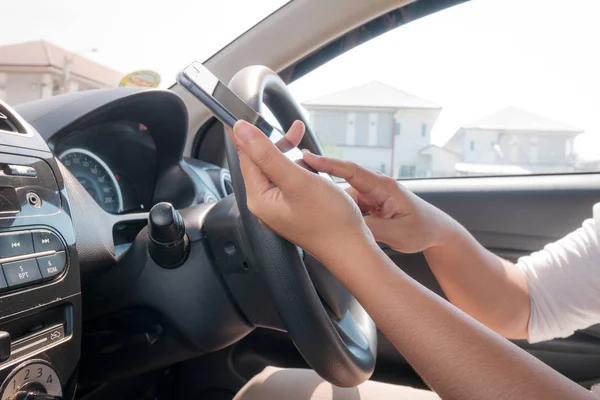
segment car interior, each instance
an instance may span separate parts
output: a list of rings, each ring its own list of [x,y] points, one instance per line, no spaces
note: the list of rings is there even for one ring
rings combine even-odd
[[[222,399],[232,399],[244,384],[267,366],[311,368],[332,383],[348,387],[369,379],[426,389],[426,385],[380,332],[357,300],[314,259],[261,225],[247,208],[239,162],[221,124],[187,91],[176,83],[168,89],[120,88],[68,93],[10,107],[0,101],[0,106],[0,221],[1,264],[16,267],[0,288],[0,399]],[[309,130],[299,147],[321,153],[321,147],[287,85],[347,51],[394,28],[458,4],[462,0],[295,0],[285,4],[203,63],[245,101],[262,114],[268,109],[284,130],[297,118],[305,121]],[[513,262],[578,228],[600,198],[600,173],[555,175],[479,177],[405,180],[401,183],[463,224],[486,248]],[[600,381],[600,327],[593,326],[570,337],[534,344],[519,340],[514,343],[585,388]],[[440,296],[444,296],[422,254],[403,255],[381,244],[388,256],[404,271]]]

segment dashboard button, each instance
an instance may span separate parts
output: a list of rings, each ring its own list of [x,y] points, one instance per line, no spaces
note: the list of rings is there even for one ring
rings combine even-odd
[[[66,256],[64,250],[53,255],[42,257],[36,259],[43,278],[43,280],[48,280],[60,274],[64,270],[66,263]]]
[[[29,166],[19,165],[5,165],[3,170],[6,175],[18,176],[31,177],[36,177],[37,175],[36,171],[33,167]]]
[[[11,337],[9,333],[5,331],[0,331],[0,362],[3,362],[9,359],[11,354]]]
[[[4,291],[8,289],[8,286],[6,280],[4,276],[4,274],[0,273],[0,291]]]
[[[9,257],[31,253],[33,253],[33,247],[32,236],[30,232],[26,231],[27,232],[8,233],[0,235],[0,258],[4,258]]]
[[[39,269],[36,261],[32,259],[3,264],[2,267],[9,287],[12,288],[26,285],[38,282],[42,280],[42,276]]]
[[[63,245],[58,236],[52,232],[44,230],[32,230],[33,241],[35,252],[40,252],[52,250],[60,251],[64,250]]]

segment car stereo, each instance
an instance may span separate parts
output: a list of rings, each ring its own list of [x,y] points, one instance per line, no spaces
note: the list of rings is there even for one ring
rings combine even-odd
[[[0,400],[22,398],[73,399],[80,353],[81,298],[79,266],[75,245],[75,236],[68,198],[57,160],[39,134],[9,107],[0,101],[0,354]]]

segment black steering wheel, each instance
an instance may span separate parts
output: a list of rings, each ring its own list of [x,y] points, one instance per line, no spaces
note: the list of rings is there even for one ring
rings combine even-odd
[[[294,245],[263,226],[247,207],[246,193],[238,157],[233,144],[226,138],[226,151],[241,222],[242,233],[246,240],[250,258],[266,283],[277,311],[287,331],[301,354],[307,362],[321,377],[338,386],[354,386],[363,382],[371,376],[376,362],[377,334],[374,322],[360,305],[338,281],[309,256],[303,257],[303,252]],[[288,129],[295,120],[302,119],[306,126],[306,132],[300,146],[320,154],[321,150],[302,114],[299,106],[290,93],[286,85],[275,72],[264,66],[251,66],[241,70],[231,80],[229,86],[239,97],[260,113],[266,104],[284,129]]]

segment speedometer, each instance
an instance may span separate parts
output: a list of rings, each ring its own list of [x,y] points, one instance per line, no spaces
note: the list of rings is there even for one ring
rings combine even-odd
[[[123,202],[121,190],[115,176],[105,162],[96,155],[87,150],[78,148],[72,148],[61,154],[59,158],[63,163],[100,206],[107,212],[115,214],[122,212],[123,208]]]

